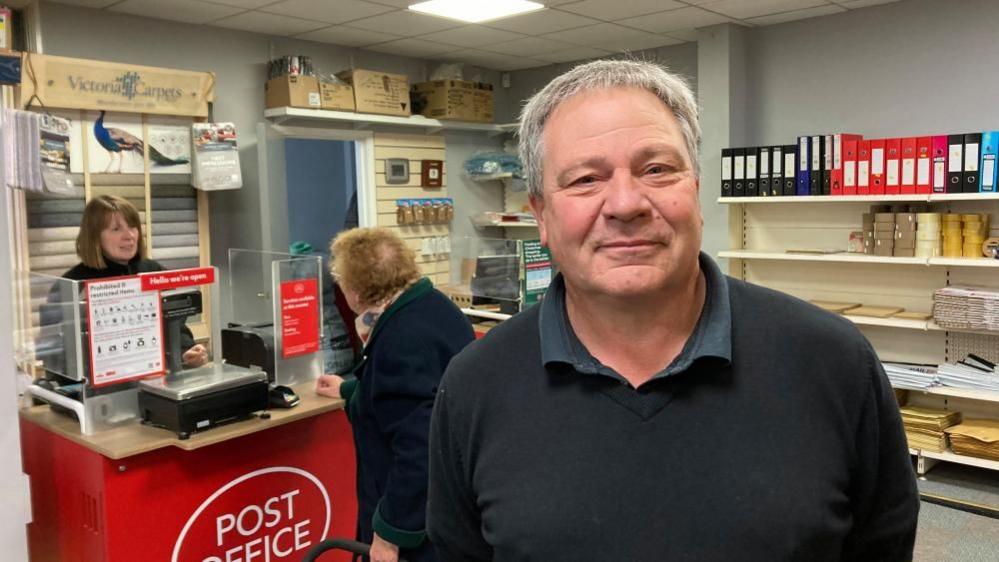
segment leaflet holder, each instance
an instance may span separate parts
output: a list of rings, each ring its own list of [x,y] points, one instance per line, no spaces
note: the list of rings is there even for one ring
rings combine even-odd
[[[319,343],[324,336],[321,309],[323,296],[321,277],[322,259],[318,256],[302,256],[283,253],[231,248],[229,252],[229,295],[231,316],[221,334],[222,356],[229,364],[260,368],[266,372],[272,385],[291,386],[316,380],[322,372],[322,356]]]

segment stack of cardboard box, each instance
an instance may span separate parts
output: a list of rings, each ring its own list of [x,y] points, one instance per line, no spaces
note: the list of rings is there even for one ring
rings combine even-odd
[[[895,231],[895,237],[892,255],[898,257],[914,257],[915,253],[917,222],[917,217],[916,213],[908,213],[897,213],[894,215]]]
[[[893,252],[896,233],[895,226],[895,214],[890,212],[880,212],[878,213],[868,213],[864,215],[865,247],[868,253],[877,256],[889,257],[894,255]]]

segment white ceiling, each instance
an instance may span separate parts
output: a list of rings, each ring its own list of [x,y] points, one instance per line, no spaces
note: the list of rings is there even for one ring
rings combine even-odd
[[[54,0],[62,3],[193,24],[201,24],[309,40],[397,55],[436,60],[460,61],[497,70],[513,70],[590,58],[621,52],[678,44],[696,39],[696,28],[727,22],[751,26],[762,26],[842,12],[899,0],[536,0],[548,6],[545,10],[477,25],[415,13],[405,8],[416,0]]]

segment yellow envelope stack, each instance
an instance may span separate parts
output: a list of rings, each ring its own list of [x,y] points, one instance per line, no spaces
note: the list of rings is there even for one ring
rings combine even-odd
[[[910,448],[936,452],[943,452],[947,450],[947,435],[944,430],[961,422],[961,413],[959,412],[916,407],[904,407],[900,409],[908,443]]]
[[[957,454],[995,460],[999,460],[999,420],[985,419],[968,419],[961,423],[945,430],[949,436],[953,452]]]

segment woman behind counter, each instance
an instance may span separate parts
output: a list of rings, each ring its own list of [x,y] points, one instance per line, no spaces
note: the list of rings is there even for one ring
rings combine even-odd
[[[139,212],[127,199],[112,195],[99,195],[90,200],[84,210],[76,245],[76,251],[81,263],[66,271],[61,277],[74,280],[85,280],[133,275],[140,273],[164,271],[163,266],[155,261],[146,259],[146,250]],[[207,351],[204,346],[194,343],[193,334],[184,326],[182,333],[183,365],[188,368],[199,367],[207,362]]]
[[[475,338],[471,326],[457,307],[420,274],[413,251],[393,231],[377,228],[358,228],[343,232],[332,241],[332,273],[343,291],[351,309],[357,313],[356,327],[364,345],[360,362],[352,369],[357,378],[323,374],[317,382],[318,394],[345,399],[354,435],[357,462],[358,540],[373,544],[369,555],[374,562],[394,562],[401,557],[411,562],[437,561],[437,557],[424,532],[428,477],[428,433],[431,412],[439,381],[451,358]]]

